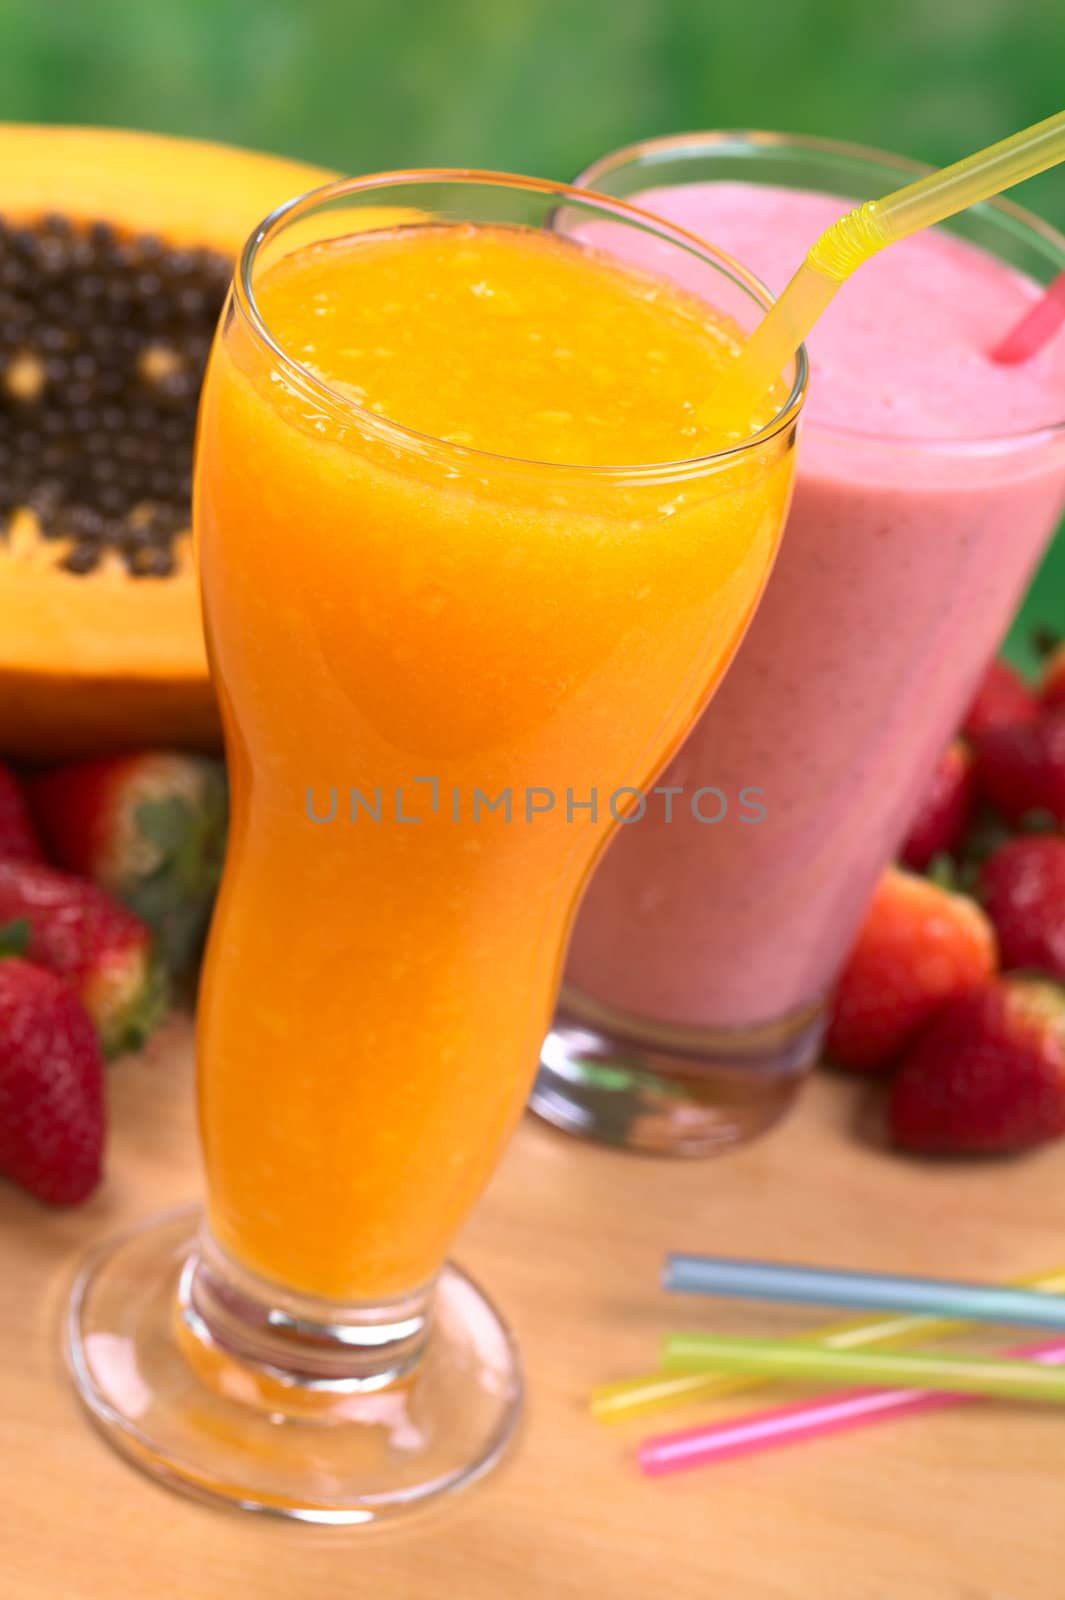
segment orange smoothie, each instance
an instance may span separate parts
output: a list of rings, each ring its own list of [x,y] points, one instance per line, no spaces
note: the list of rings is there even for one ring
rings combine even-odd
[[[619,789],[644,787],[677,745],[733,653],[769,571],[791,488],[794,425],[741,456],[696,462],[723,442],[699,426],[700,404],[734,353],[734,329],[699,300],[554,235],[521,228],[436,224],[301,247],[265,268],[253,292],[273,350],[240,309],[231,312],[211,363],[201,419],[195,511],[209,646],[225,720],[234,801],[230,850],[207,960],[199,1020],[200,1107],[213,1235],[238,1262],[297,1292],[352,1302],[412,1292],[431,1278],[491,1171],[521,1110],[549,1022],[568,923],[581,884],[627,803]]]

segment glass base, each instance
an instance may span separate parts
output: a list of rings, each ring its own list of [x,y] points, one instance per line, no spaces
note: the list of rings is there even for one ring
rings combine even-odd
[[[432,1292],[424,1350],[397,1380],[384,1387],[364,1376],[292,1376],[268,1361],[235,1356],[230,1342],[213,1338],[198,1315],[196,1278],[203,1268],[199,1209],[190,1208],[158,1218],[106,1245],[83,1269],[73,1289],[66,1334],[68,1361],[80,1398],[114,1447],[152,1476],[197,1498],[312,1523],[346,1526],[394,1518],[473,1481],[499,1461],[514,1431],[521,1410],[522,1384],[518,1355],[510,1332],[477,1286],[455,1266],[445,1266]],[[297,1327],[309,1350],[324,1348],[347,1333],[277,1315],[286,1337]]]
[[[647,1022],[564,989],[553,1028],[545,1042],[530,1105],[541,1118],[568,1133],[631,1150],[660,1155],[701,1157],[720,1153],[764,1133],[788,1112],[819,1052],[825,1025],[824,1007],[819,1004],[760,1027],[721,1029],[685,1028]]]

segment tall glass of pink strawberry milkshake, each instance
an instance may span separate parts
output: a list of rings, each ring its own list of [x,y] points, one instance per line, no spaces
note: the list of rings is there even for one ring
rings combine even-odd
[[[1065,334],[1022,366],[997,366],[986,353],[1065,264],[1065,239],[1033,216],[1001,200],[884,251],[846,284],[810,339],[811,382],[795,498],[781,552],[758,612],[720,691],[642,811],[637,807],[595,872],[577,918],[556,1025],[546,1043],[532,1106],[557,1126],[614,1143],[666,1153],[704,1154],[766,1128],[786,1110],[819,1049],[826,1000],[880,872],[898,849],[924,782],[961,717],[983,666],[1003,635],[1065,504]],[[736,255],[779,292],[817,235],[855,202],[891,191],[920,171],[900,159],[830,142],[767,134],[708,133],[651,142],[610,156],[581,175],[581,185],[631,199]]]

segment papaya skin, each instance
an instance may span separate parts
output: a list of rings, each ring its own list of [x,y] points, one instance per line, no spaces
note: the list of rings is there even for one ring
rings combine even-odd
[[[0,545],[0,754],[42,761],[149,745],[215,750],[221,747],[221,732],[207,668],[190,536],[179,539],[177,571],[166,579],[134,578],[112,565],[84,577],[59,570],[52,553],[40,549],[28,514],[21,515]],[[105,220],[120,230],[155,234],[176,247],[198,246],[235,257],[250,230],[277,205],[328,181],[335,175],[314,166],[211,143],[122,130],[0,123],[0,216],[17,224],[55,211],[77,222]]]

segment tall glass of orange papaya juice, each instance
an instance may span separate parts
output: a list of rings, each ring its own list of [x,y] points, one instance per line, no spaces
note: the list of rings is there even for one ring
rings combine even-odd
[[[738,263],[621,203],[543,182],[496,174],[426,172],[344,182],[287,204],[246,245],[209,369],[198,439],[196,525],[209,649],[225,725],[234,806],[228,862],[207,956],[199,1012],[199,1103],[208,1192],[205,1217],[171,1214],[106,1248],[80,1278],[70,1320],[71,1362],[82,1397],[116,1445],[150,1471],[194,1493],[313,1521],[348,1523],[387,1517],[467,1482],[498,1459],[519,1414],[521,1381],[512,1337],[484,1293],[445,1256],[518,1120],[550,1018],[568,926],[582,884],[616,824],[637,822],[655,772],[675,749],[733,653],[767,578],[788,504],[805,370],[801,358],[752,424],[713,433],[703,404],[768,299]]]

